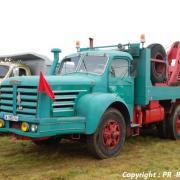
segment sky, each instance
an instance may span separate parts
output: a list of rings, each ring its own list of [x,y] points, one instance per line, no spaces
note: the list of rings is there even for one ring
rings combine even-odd
[[[175,41],[180,40],[180,26],[179,22],[180,2],[179,0],[102,0],[0,0],[0,55],[13,54],[28,52],[35,52],[46,56],[52,59],[51,48],[57,47],[61,49],[62,51],[61,57],[76,52],[75,45],[76,40],[80,41],[82,47],[87,47],[89,44],[88,38],[93,36],[95,45],[111,45],[120,43],[139,42],[140,34],[144,33],[146,37],[146,45],[157,42],[163,44],[166,49]]]

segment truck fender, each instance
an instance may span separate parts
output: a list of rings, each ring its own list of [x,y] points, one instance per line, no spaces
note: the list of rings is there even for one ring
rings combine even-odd
[[[127,105],[122,98],[119,97],[114,94],[104,93],[91,93],[93,94],[88,94],[81,97],[77,103],[76,107],[76,111],[78,116],[82,116],[86,118],[86,134],[93,134],[98,126],[100,122],[100,120],[102,116],[109,106],[114,103],[117,102],[123,103],[127,108],[128,110],[128,106]]]

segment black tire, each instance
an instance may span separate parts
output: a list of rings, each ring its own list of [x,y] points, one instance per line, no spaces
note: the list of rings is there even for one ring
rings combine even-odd
[[[166,118],[164,121],[163,119],[163,121],[158,123],[157,125],[158,135],[159,137],[164,139],[169,138],[168,126],[168,122]]]
[[[87,136],[87,142],[89,150],[94,154],[96,158],[101,159],[109,158],[115,156],[117,156],[120,152],[124,144],[126,135],[126,127],[124,119],[121,113],[117,110],[113,108],[111,108],[107,110],[102,117],[99,125],[95,133]],[[111,123],[114,122],[113,126],[115,127],[116,132],[115,131],[107,138],[113,139],[109,145],[110,146],[112,146],[112,147],[107,147],[105,144],[105,136],[103,133],[106,127],[107,128],[110,122]],[[111,144],[114,140],[117,141],[113,147]],[[118,132],[118,130],[120,135],[113,135],[117,132]]]
[[[180,105],[176,105],[178,106],[175,106],[170,118],[169,123],[169,125],[170,137],[174,139],[180,139],[180,124],[179,124],[178,128],[179,127],[178,129],[177,126],[177,122],[178,122],[180,123]]]
[[[153,62],[152,60],[151,65],[151,80],[152,84],[157,83],[162,83],[166,81],[166,64],[164,63],[165,64],[158,62]],[[150,49],[151,49],[151,58],[153,59],[157,59],[166,61],[167,57],[166,51],[165,51],[164,47],[160,44],[154,43],[156,44],[152,44],[147,47]]]
[[[34,144],[38,145],[39,146],[58,146],[59,142],[60,144],[61,138],[62,137],[53,136],[55,137],[50,137],[49,139],[43,140],[32,140]]]

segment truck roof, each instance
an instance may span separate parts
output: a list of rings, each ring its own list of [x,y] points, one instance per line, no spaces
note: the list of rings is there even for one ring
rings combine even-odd
[[[103,54],[101,55],[106,54],[108,56],[120,56],[124,57],[124,56],[129,58],[131,60],[133,59],[131,55],[130,53],[129,55],[129,53],[117,50],[100,50],[94,49],[96,50],[92,49],[94,50],[90,50],[84,51],[85,50],[78,52],[78,53],[82,54],[88,54],[86,53],[96,55]],[[74,54],[69,55],[71,56],[78,54],[76,53],[74,53]]]

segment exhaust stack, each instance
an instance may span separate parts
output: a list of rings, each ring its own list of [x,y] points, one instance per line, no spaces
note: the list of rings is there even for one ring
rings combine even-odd
[[[93,40],[94,42],[93,38],[89,38],[89,48],[94,48],[93,42],[94,44]]]
[[[54,54],[54,57],[53,64],[52,64],[50,69],[49,70],[48,75],[54,75],[56,70],[57,65],[59,61],[59,53],[61,53],[61,49],[55,48],[50,51]]]

